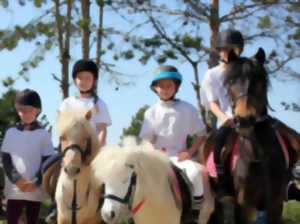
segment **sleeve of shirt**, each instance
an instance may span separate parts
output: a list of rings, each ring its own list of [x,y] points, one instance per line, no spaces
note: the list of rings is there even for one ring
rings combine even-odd
[[[208,70],[204,76],[204,78],[202,84],[202,92],[205,96],[206,103],[208,103],[214,101],[218,99],[217,96],[216,90],[217,90],[215,82],[213,77],[213,73],[210,69],[209,72]]]
[[[12,141],[11,137],[12,137],[11,129],[8,129],[5,134],[2,144],[1,149],[2,152],[10,153],[10,143],[8,142]]]
[[[96,123],[104,123],[108,126],[110,126],[112,123],[111,118],[109,113],[108,108],[105,102],[104,101],[99,99],[97,103],[99,108],[99,113],[98,111],[95,115],[94,113],[94,118]]]
[[[64,111],[67,109],[67,99],[64,99],[58,109],[59,112]]]
[[[45,133],[42,146],[42,156],[49,156],[54,154],[55,153],[54,151],[54,147],[52,142],[50,133],[46,131],[45,132]]]
[[[10,146],[10,142],[13,141],[13,135],[10,128],[9,128],[5,134],[2,144],[1,150],[2,152],[1,154],[3,166],[4,171],[9,180],[13,183],[15,183],[21,178],[22,178],[21,174],[19,173],[13,163],[10,153],[11,153]]]
[[[154,137],[154,133],[152,125],[151,118],[149,110],[146,110],[144,114],[144,118],[140,132],[139,137],[145,140],[147,140],[153,143]]]
[[[206,128],[204,123],[202,119],[201,118],[200,113],[196,108],[192,106],[191,108],[190,119],[190,134],[200,136],[205,136],[206,134]]]
[[[2,158],[3,168],[5,173],[8,178],[12,183],[16,183],[18,180],[22,178],[21,174],[18,172],[14,165],[12,161],[12,159],[9,153],[2,152]]]

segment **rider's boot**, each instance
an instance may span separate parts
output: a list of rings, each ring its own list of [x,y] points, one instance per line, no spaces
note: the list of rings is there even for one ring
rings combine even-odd
[[[288,195],[288,200],[293,200],[300,201],[300,188],[296,186],[298,185],[296,183],[295,181],[291,181],[288,186],[287,195],[288,193],[287,197]]]

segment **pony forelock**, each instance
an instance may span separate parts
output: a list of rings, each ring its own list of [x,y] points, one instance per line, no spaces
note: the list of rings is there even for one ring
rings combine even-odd
[[[86,113],[87,115],[88,110],[64,110],[66,111],[58,112],[57,125],[57,130],[59,135],[61,136],[63,133],[71,131],[75,124],[78,123],[82,124],[89,133],[91,133],[93,132],[91,124],[85,117]]]
[[[133,137],[126,137],[123,141],[121,145],[107,146],[103,148],[93,161],[92,166],[94,172],[95,178],[98,182],[106,182],[106,181],[116,177],[120,174],[126,165],[133,165],[134,169],[138,176],[141,181],[145,188],[149,188],[151,185],[150,181],[153,183],[163,182],[169,174],[171,169],[170,161],[166,154],[158,150],[154,149],[151,145],[144,142],[138,145]]]

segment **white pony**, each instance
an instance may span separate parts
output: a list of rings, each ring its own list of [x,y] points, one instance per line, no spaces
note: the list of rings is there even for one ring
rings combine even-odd
[[[99,144],[95,129],[92,126],[90,122],[91,112],[83,113],[75,111],[73,112],[60,112],[58,118],[58,131],[60,138],[61,150],[64,154],[62,162],[62,166],[56,189],[55,197],[58,211],[58,224],[67,224],[71,223],[84,224],[92,224],[101,223],[101,216],[98,211],[100,196],[100,190],[93,187],[91,183],[91,168],[90,164],[99,150]]]
[[[94,176],[93,179],[96,184],[104,184],[104,202],[101,211],[103,220],[108,223],[120,223],[127,220],[131,216],[134,220],[135,224],[167,224],[165,223],[179,224],[181,219],[181,213],[182,209],[175,200],[177,200],[172,189],[172,182],[170,181],[174,176],[170,161],[166,154],[158,150],[155,150],[146,144],[137,145],[132,138],[126,139],[122,146],[105,146],[92,162],[92,167]],[[202,224],[207,223],[214,206],[212,196],[209,187],[207,172],[203,171],[203,176],[205,200],[202,207],[198,223]]]

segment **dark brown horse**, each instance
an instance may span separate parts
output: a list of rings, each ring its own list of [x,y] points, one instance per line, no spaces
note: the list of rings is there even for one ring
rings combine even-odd
[[[251,58],[238,57],[234,53],[230,53],[226,70],[224,85],[232,101],[232,108],[234,116],[234,127],[231,136],[228,138],[222,154],[223,162],[227,164],[232,160],[232,154],[224,153],[229,151],[232,152],[232,147],[237,153],[235,165],[231,172],[233,179],[233,185],[235,192],[235,196],[237,207],[236,214],[232,214],[231,223],[246,224],[250,223],[253,212],[257,209],[262,209],[266,211],[268,224],[278,224],[282,223],[281,218],[282,214],[283,202],[286,196],[286,190],[289,179],[289,171],[291,162],[290,157],[296,158],[295,153],[284,150],[284,142],[280,133],[281,129],[276,127],[277,121],[267,115],[268,103],[267,91],[269,84],[267,72],[264,67],[265,57],[264,51],[260,48],[256,54]],[[286,127],[279,122],[281,127]],[[296,144],[300,144],[296,140]]]

